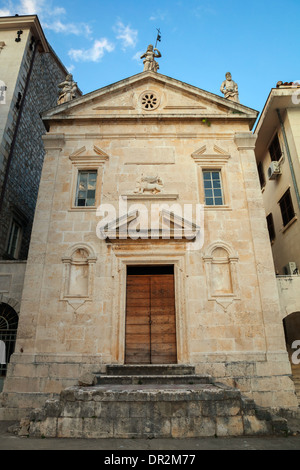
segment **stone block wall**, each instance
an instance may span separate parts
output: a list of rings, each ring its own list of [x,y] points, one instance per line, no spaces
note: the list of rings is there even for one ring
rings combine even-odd
[[[0,261],[0,302],[6,303],[15,309],[18,314],[21,300],[21,295],[23,288],[26,266],[26,261]]]
[[[6,258],[7,244],[12,215],[17,216],[23,228],[22,239],[18,259],[26,259],[28,251],[36,202],[44,156],[44,149],[41,136],[47,132],[40,116],[43,111],[56,106],[58,93],[57,85],[64,80],[66,73],[65,69],[58,62],[52,52],[40,52],[38,48],[35,53],[29,48],[29,38],[20,68],[15,90],[11,105],[11,112],[4,131],[3,141],[5,146],[4,162],[0,182],[2,187],[5,172],[8,172],[3,202],[0,214],[0,258]],[[16,108],[17,95],[20,91],[22,98],[19,109]],[[11,160],[8,169],[7,162],[13,141]],[[31,60],[34,61],[31,69]]]

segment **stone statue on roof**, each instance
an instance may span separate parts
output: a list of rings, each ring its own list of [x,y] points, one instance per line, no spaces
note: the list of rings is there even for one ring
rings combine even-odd
[[[147,71],[151,71],[155,72],[159,69],[159,65],[157,61],[154,59],[162,57],[160,52],[157,48],[153,48],[153,45],[149,45],[146,52],[139,58],[144,59],[143,63],[144,65],[144,72]]]
[[[232,79],[231,73],[227,72],[225,76],[227,78],[222,83],[220,90],[224,95],[225,98],[232,101],[239,103],[239,97],[238,86]]]
[[[66,77],[65,81],[64,81],[57,86],[61,89],[58,99],[57,104],[59,105],[67,102],[72,100],[72,99],[76,98],[77,87],[77,83],[73,81],[73,75],[69,73]]]

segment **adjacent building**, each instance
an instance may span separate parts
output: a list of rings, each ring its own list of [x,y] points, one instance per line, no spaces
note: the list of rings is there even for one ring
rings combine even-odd
[[[299,273],[300,263],[300,225],[299,220],[300,198],[300,157],[300,87],[293,83],[286,83],[278,82],[277,87],[272,89],[266,103],[256,127],[255,132],[257,138],[255,150],[261,187],[266,214],[276,273],[280,275],[291,275]]]
[[[13,350],[26,264],[39,185],[45,152],[41,136],[47,131],[41,117],[42,112],[56,105],[59,91],[58,86],[65,78],[68,72],[56,55],[46,39],[37,16],[18,16],[14,17],[0,17],[0,24],[0,320],[0,339],[5,346],[5,353],[0,366],[0,377],[5,376],[7,363]]]
[[[281,312],[287,346],[293,367],[294,374],[298,375],[298,367],[291,357],[298,347],[299,343],[293,343],[300,340],[300,278],[299,274],[300,264],[300,223],[299,219],[300,201],[300,85],[296,82],[287,83],[280,82],[271,90],[254,132],[257,137],[255,151],[262,195],[266,214],[266,218],[274,262],[274,269],[276,273],[281,305]]]

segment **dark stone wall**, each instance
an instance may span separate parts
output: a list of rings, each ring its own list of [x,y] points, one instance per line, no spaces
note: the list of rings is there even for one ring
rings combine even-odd
[[[59,65],[51,53],[42,53],[37,50],[35,55],[27,91],[24,100],[14,146],[2,208],[0,215],[0,259],[10,258],[6,255],[8,234],[10,227],[12,216],[17,217],[22,222],[23,234],[18,259],[26,259],[28,252],[31,233],[41,173],[45,153],[41,136],[47,132],[41,118],[41,113],[57,105],[58,85],[64,80],[66,73]],[[32,53],[28,48],[26,60],[21,75],[20,80],[24,87],[29,71],[29,66]]]

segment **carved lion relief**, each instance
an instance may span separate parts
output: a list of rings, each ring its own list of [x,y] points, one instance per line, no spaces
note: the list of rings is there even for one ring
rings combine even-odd
[[[136,184],[136,188],[134,192],[136,194],[142,194],[146,192],[150,192],[152,194],[156,194],[161,192],[163,187],[163,182],[160,177],[156,176],[145,176],[142,174],[140,178],[137,180]]]

